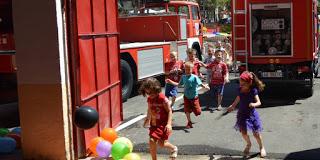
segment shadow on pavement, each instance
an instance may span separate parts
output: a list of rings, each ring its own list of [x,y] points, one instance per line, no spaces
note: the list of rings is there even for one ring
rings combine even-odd
[[[318,149],[305,150],[305,151],[294,152],[287,155],[284,159],[285,160],[294,160],[292,159],[297,160],[319,160],[320,150],[320,148],[316,148]]]
[[[172,130],[182,130],[186,133],[190,133],[190,131],[187,131],[189,130],[185,127],[187,126],[174,126],[173,125]]]
[[[179,155],[221,155],[241,155],[241,152],[239,151],[233,150],[217,147],[215,147],[207,145],[177,145],[179,150]],[[141,143],[139,144],[135,144],[133,153],[134,152],[142,152],[149,153],[149,144],[147,143]],[[168,154],[168,152],[167,150],[163,148],[159,148],[157,152],[159,154]]]

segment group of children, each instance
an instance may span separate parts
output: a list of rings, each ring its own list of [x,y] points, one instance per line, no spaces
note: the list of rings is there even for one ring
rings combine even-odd
[[[165,65],[166,77],[165,94],[161,93],[161,86],[158,80],[154,78],[149,78],[144,81],[140,88],[140,92],[145,96],[147,96],[148,108],[147,116],[144,123],[145,127],[149,126],[149,137],[150,153],[153,160],[157,160],[157,145],[167,148],[171,153],[169,158],[174,159],[178,156],[178,148],[169,142],[168,139],[172,131],[172,107],[174,107],[175,100],[178,93],[178,85],[184,86],[184,110],[187,120],[186,128],[193,128],[193,123],[190,115],[192,112],[197,116],[201,114],[201,109],[199,100],[197,87],[200,86],[209,90],[217,96],[217,110],[222,110],[221,103],[225,84],[229,82],[228,69],[227,64],[222,61],[222,57],[223,51],[219,49],[215,51],[211,48],[208,49],[208,57],[204,63],[200,61],[195,57],[197,51],[190,49],[187,50],[187,58],[185,62],[178,60],[176,52],[172,52],[170,55],[171,62]],[[240,101],[237,116],[237,120],[235,125],[235,129],[241,132],[242,136],[246,143],[246,146],[243,152],[244,156],[248,156],[251,148],[251,142],[246,130],[252,130],[254,137],[255,137],[260,148],[260,156],[265,158],[266,154],[262,141],[262,138],[260,133],[262,129],[261,121],[258,112],[254,109],[262,104],[261,103],[258,94],[258,92],[263,90],[264,84],[251,72],[246,72],[241,73],[240,80],[240,86],[237,91],[238,95],[232,104],[227,108],[227,112],[232,112]],[[200,67],[205,67],[207,70],[207,81],[209,85],[203,84],[199,77],[200,72],[199,71]],[[173,97],[170,102],[169,97]],[[214,58],[211,57],[213,53]]]

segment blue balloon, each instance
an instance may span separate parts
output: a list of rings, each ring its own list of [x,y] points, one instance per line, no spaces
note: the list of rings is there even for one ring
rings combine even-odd
[[[21,127],[15,127],[11,132],[11,133],[15,133],[16,134],[21,135]]]
[[[0,154],[6,153],[10,153],[14,151],[16,147],[16,142],[13,138],[7,137],[0,137]]]

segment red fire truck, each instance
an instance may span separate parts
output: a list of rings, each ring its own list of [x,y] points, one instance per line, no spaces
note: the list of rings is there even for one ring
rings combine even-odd
[[[131,94],[136,83],[140,80],[152,76],[162,75],[164,72],[164,64],[169,61],[169,57],[170,51],[177,51],[179,55],[179,59],[186,59],[185,52],[187,48],[193,48],[197,50],[198,58],[202,60],[202,38],[200,13],[198,4],[194,2],[184,1],[152,0],[147,0],[135,14],[129,11],[125,14],[121,14],[119,18],[120,40],[120,49],[122,80],[122,96],[125,101]],[[1,1],[1,11],[0,32],[1,36],[0,47],[0,63],[0,84],[7,87],[9,83],[15,85],[16,83],[15,77],[14,50],[12,25],[11,12],[11,8],[6,5],[7,1]],[[117,4],[127,4],[134,1],[130,0],[120,0]],[[17,98],[17,95],[12,96]]]
[[[236,62],[235,65],[241,72],[247,69],[253,72],[266,83],[274,85],[278,84],[295,86],[304,91],[305,95],[310,96],[313,94],[313,72],[316,55],[318,52],[317,7],[317,0],[232,0],[232,29],[233,50]]]
[[[131,1],[122,0],[120,4],[124,4],[119,15],[120,39],[121,43],[120,48],[122,79],[122,95],[124,100],[129,97],[134,86],[138,81],[147,77],[164,74],[164,64],[170,60],[170,51],[177,51],[179,59],[186,59],[186,54],[185,52],[187,48],[193,48],[197,50],[198,59],[202,59],[201,51],[202,45],[201,19],[198,4],[194,2],[184,1],[152,0],[148,0],[140,6],[140,7],[136,12],[125,6],[130,6]]]

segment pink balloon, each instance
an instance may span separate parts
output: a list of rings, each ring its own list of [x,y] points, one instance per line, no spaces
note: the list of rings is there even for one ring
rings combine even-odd
[[[99,158],[100,157],[105,158],[109,157],[110,153],[111,153],[111,149],[112,145],[110,142],[103,140],[100,142],[99,142],[96,148],[96,150]]]

